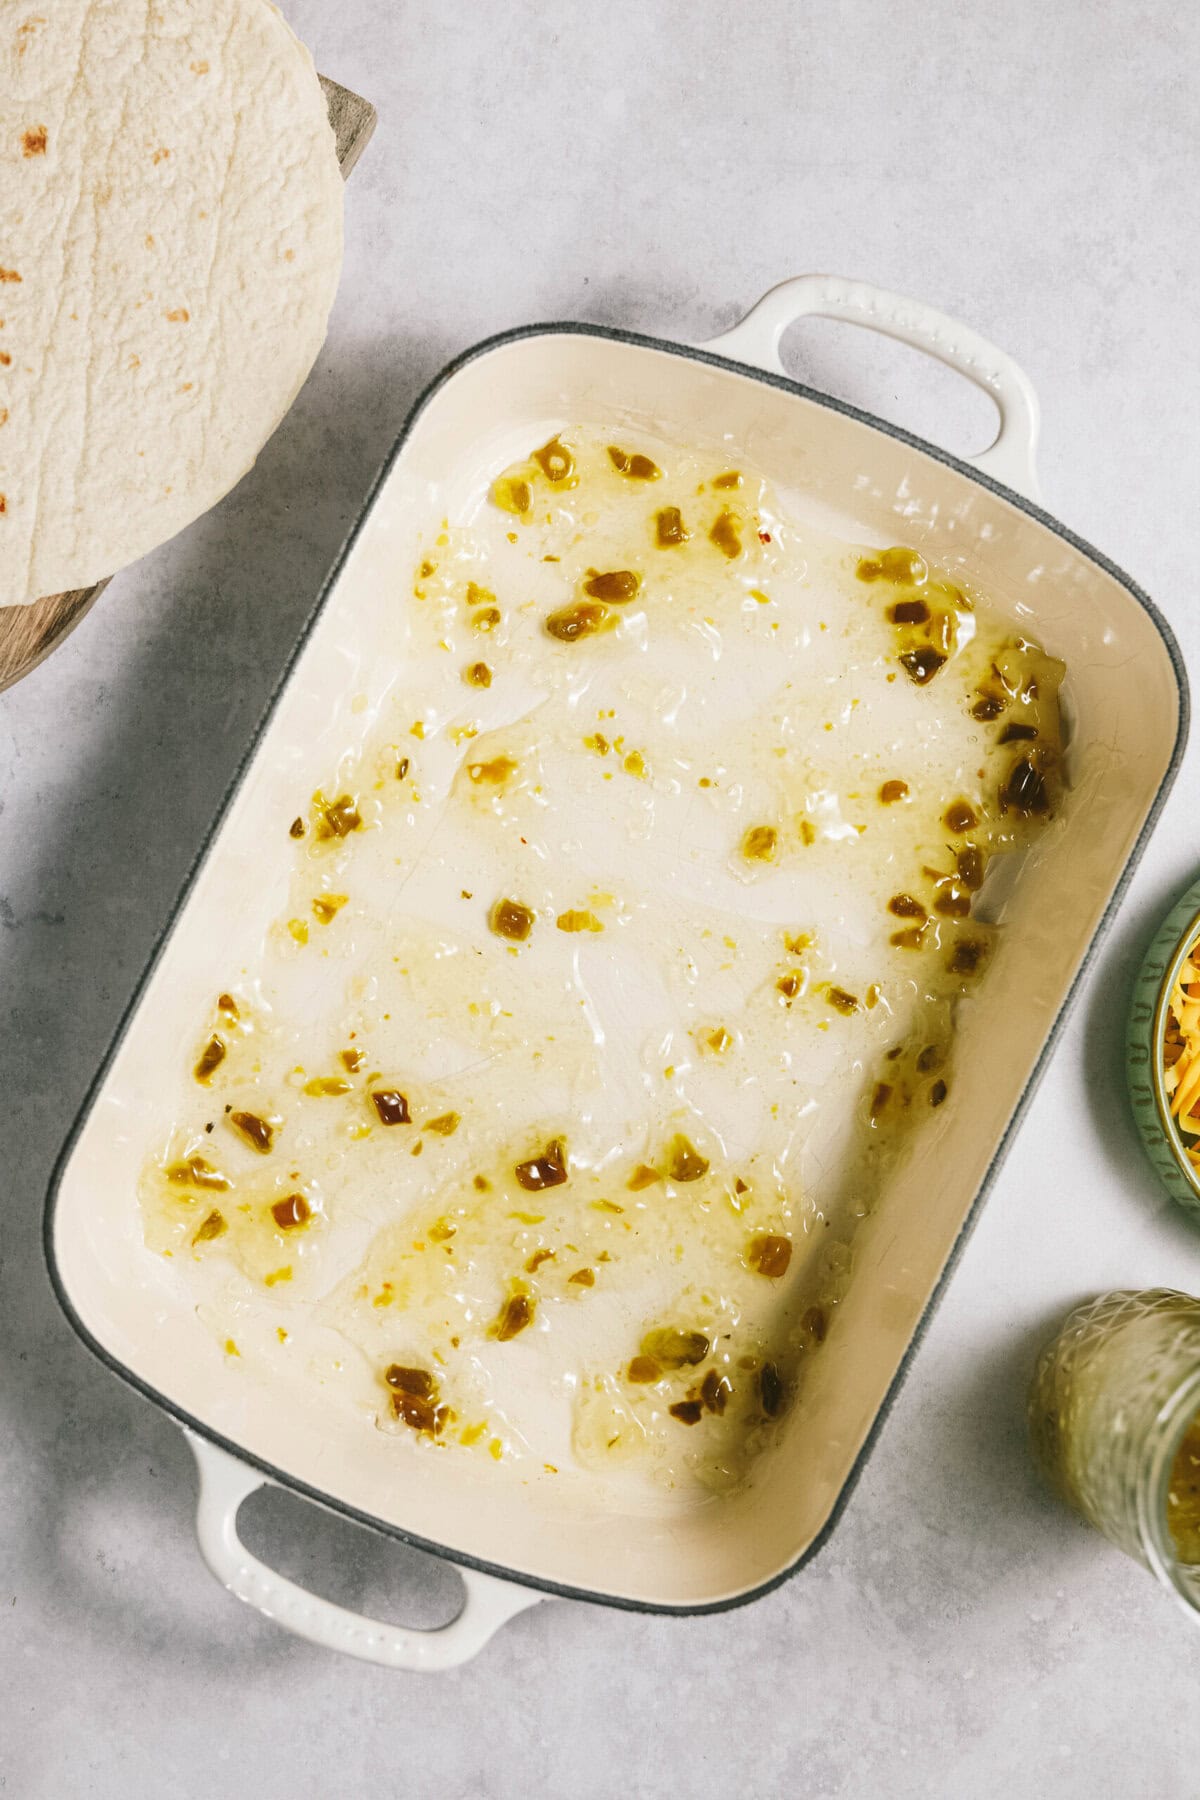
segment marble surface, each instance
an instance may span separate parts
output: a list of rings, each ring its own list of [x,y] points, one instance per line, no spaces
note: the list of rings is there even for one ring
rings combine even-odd
[[[714,335],[781,276],[816,268],[866,276],[966,318],[1023,361],[1043,397],[1046,504],[1155,594],[1200,669],[1200,613],[1193,544],[1200,441],[1197,415],[1194,68],[1200,15],[1164,1],[934,7],[870,0],[849,7],[511,0],[505,7],[294,0],[287,10],[325,71],[377,101],[381,128],[349,188],[347,270],[326,350],[295,409],[241,487],[218,510],[115,583],[67,646],[0,705],[0,1794],[47,1797],[428,1796],[433,1800],[761,1795],[1177,1800],[1196,1793],[1200,1635],[1151,1581],[1044,1496],[1025,1457],[1021,1408],[1033,1350],[1071,1302],[1110,1285],[1200,1285],[1200,1237],[1164,1200],[1142,1158],[1124,1102],[1119,1044],[1128,976],[1155,921],[1196,872],[1197,745],[891,1421],[837,1534],[811,1570],[748,1610],[682,1623],[552,1602],[519,1617],[474,1664],[450,1676],[400,1676],[310,1650],[237,1605],[204,1572],[192,1543],[193,1470],[176,1428],[87,1357],[59,1315],[40,1262],[40,1207],[54,1154],[310,602],[413,395],[453,352],[505,325],[562,316],[619,323],[690,341]],[[276,1499],[257,1508],[252,1530],[284,1566],[366,1606],[418,1623],[453,1613],[457,1579],[447,1570]],[[791,365],[805,378],[963,449],[985,441],[987,405],[949,374],[843,327],[811,324],[793,334]]]

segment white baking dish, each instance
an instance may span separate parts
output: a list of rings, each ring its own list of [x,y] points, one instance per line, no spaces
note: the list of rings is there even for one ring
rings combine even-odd
[[[546,1591],[668,1613],[714,1610],[754,1598],[804,1564],[832,1528],[1039,1073],[1087,956],[1114,908],[1179,763],[1187,727],[1187,689],[1175,642],[1151,603],[1119,572],[1035,505],[1036,398],[1017,367],[970,332],[919,304],[832,277],[805,277],[779,286],[730,334],[697,351],[590,326],[554,325],[507,333],[460,357],[419,401],[320,602],[61,1156],[48,1203],[46,1242],[50,1273],[67,1314],[96,1355],[185,1426],[200,1463],[199,1541],[212,1569],[234,1593],[314,1640],[398,1667],[443,1667],[472,1655],[502,1621]],[[1007,911],[1003,945],[977,1000],[961,1009],[954,1102],[940,1111],[857,1238],[855,1278],[780,1446],[737,1497],[666,1516],[614,1512],[582,1485],[469,1469],[455,1456],[397,1459],[395,1440],[328,1411],[317,1393],[261,1367],[236,1369],[143,1243],[136,1182],[146,1147],[145,1098],[178,1054],[179,1022],[196,1017],[243,934],[261,932],[264,852],[297,785],[345,732],[350,694],[382,691],[373,649],[387,640],[383,609],[396,604],[392,571],[414,565],[417,529],[431,502],[450,510],[518,447],[537,442],[547,420],[645,426],[684,444],[722,436],[780,489],[800,489],[857,524],[863,540],[910,543],[964,575],[1068,666],[1071,802],[1057,843],[1031,861]],[[445,1631],[419,1634],[357,1618],[296,1588],[248,1555],[235,1534],[239,1501],[269,1480],[462,1564],[468,1603]],[[806,312],[854,320],[919,346],[978,382],[998,403],[1002,430],[991,449],[969,465],[783,377],[776,349],[785,326]]]

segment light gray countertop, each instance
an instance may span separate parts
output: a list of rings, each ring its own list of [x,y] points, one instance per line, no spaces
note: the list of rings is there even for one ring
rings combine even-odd
[[[875,0],[845,6],[513,0],[508,6],[296,0],[286,9],[323,70],[377,102],[382,124],[348,190],[346,272],[328,343],[300,400],[247,479],[215,512],[116,582],[67,645],[0,704],[0,1793],[24,1800],[411,1795],[440,1800],[778,1795],[895,1799],[1191,1800],[1200,1778],[1200,1636],[1152,1581],[1043,1494],[1024,1451],[1023,1398],[1033,1350],[1070,1303],[1111,1285],[1200,1285],[1200,1237],[1165,1201],[1138,1147],[1124,1100],[1120,1045],[1128,979],[1147,934],[1200,864],[1194,751],[872,1461],[833,1540],[807,1572],[746,1610],[683,1622],[552,1601],[518,1617],[474,1664],[448,1676],[401,1676],[308,1649],[228,1599],[201,1566],[192,1538],[193,1472],[177,1428],[88,1357],[58,1313],[40,1259],[41,1204],[54,1155],[318,586],[416,392],[450,355],[497,328],[558,317],[611,322],[693,342],[714,335],[782,276],[814,269],[864,276],[965,318],[1023,362],[1044,400],[1043,487],[1049,509],[1127,569],[1158,601],[1199,669],[1195,87],[1200,15],[1165,0],[930,6]],[[791,364],[801,377],[960,449],[985,439],[987,404],[949,373],[843,326],[809,324],[793,333]],[[336,1592],[414,1623],[449,1616],[457,1579],[443,1567],[276,1500],[262,1509],[263,1542],[295,1572],[335,1571]]]

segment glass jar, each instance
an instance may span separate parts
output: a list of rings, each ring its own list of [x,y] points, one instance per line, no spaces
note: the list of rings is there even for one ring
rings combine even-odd
[[[1063,1499],[1115,1544],[1152,1570],[1192,1613],[1200,1613],[1200,1300],[1169,1289],[1111,1292],[1076,1308],[1039,1359],[1030,1394],[1029,1417],[1034,1456]]]

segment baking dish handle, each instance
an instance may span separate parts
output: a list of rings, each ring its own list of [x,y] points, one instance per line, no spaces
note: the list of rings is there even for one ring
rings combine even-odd
[[[246,1549],[236,1533],[239,1506],[269,1478],[190,1431],[185,1431],[197,1463],[199,1479],[196,1525],[200,1551],[211,1572],[235,1596],[295,1634],[326,1648],[396,1669],[428,1673],[454,1667],[474,1657],[507,1620],[543,1597],[536,1591],[465,1568],[458,1568],[466,1590],[464,1609],[449,1625],[431,1630],[402,1628],[357,1614],[313,1594],[269,1568]]]
[[[965,461],[1029,499],[1040,498],[1035,462],[1040,420],[1039,400],[1027,375],[1010,357],[969,328],[924,303],[862,282],[828,275],[808,275],[787,280],[769,291],[734,328],[701,348],[774,373],[786,373],[778,353],[783,331],[803,316],[821,316],[866,326],[932,355],[973,382],[992,398],[1000,414],[999,434],[989,448]]]

